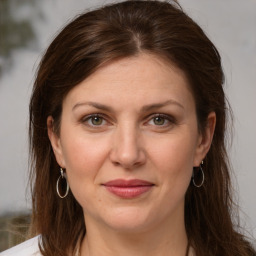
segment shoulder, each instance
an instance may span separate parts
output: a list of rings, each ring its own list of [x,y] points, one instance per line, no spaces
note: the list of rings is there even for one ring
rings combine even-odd
[[[0,256],[41,256],[41,255],[38,244],[40,236],[37,236],[24,242],[3,252],[0,253]]]

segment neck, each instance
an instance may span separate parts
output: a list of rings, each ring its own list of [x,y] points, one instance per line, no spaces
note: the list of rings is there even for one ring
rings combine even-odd
[[[184,220],[181,226],[179,223],[171,223],[174,225],[169,225],[165,221],[164,225],[158,225],[157,228],[148,229],[140,232],[125,232],[113,230],[109,227],[97,228],[97,225],[86,225],[87,232],[81,244],[81,256],[120,256],[118,255],[127,256],[139,256],[143,255],[152,256],[158,255],[165,256],[186,256],[188,241],[185,229]]]

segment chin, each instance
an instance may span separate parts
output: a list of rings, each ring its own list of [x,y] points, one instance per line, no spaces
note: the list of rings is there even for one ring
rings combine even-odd
[[[105,215],[104,221],[107,226],[117,231],[118,232],[123,232],[127,233],[131,232],[133,233],[146,231],[153,223],[153,219],[147,217],[149,216],[145,210],[141,210],[137,208],[132,208],[134,209],[120,209],[114,213],[113,212]]]

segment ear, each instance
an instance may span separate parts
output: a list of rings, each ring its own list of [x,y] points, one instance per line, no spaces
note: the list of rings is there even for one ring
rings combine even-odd
[[[60,139],[59,134],[58,136],[55,130],[54,132],[54,118],[53,120],[52,116],[48,116],[47,121],[47,126],[48,136],[51,143],[52,148],[55,155],[56,160],[60,167],[65,168],[65,164],[63,156],[62,147],[60,141]]]
[[[216,113],[214,112],[210,112],[209,116],[208,114],[207,123],[205,129],[201,133],[199,136],[196,152],[194,160],[194,165],[195,167],[200,165],[200,164],[205,157],[209,150],[211,145],[214,133],[216,122]]]

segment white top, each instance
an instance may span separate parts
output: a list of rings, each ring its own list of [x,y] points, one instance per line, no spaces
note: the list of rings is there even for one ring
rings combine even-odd
[[[28,240],[5,251],[0,253],[0,256],[42,256],[42,254],[40,252],[38,244],[40,236],[37,236],[33,238]]]

